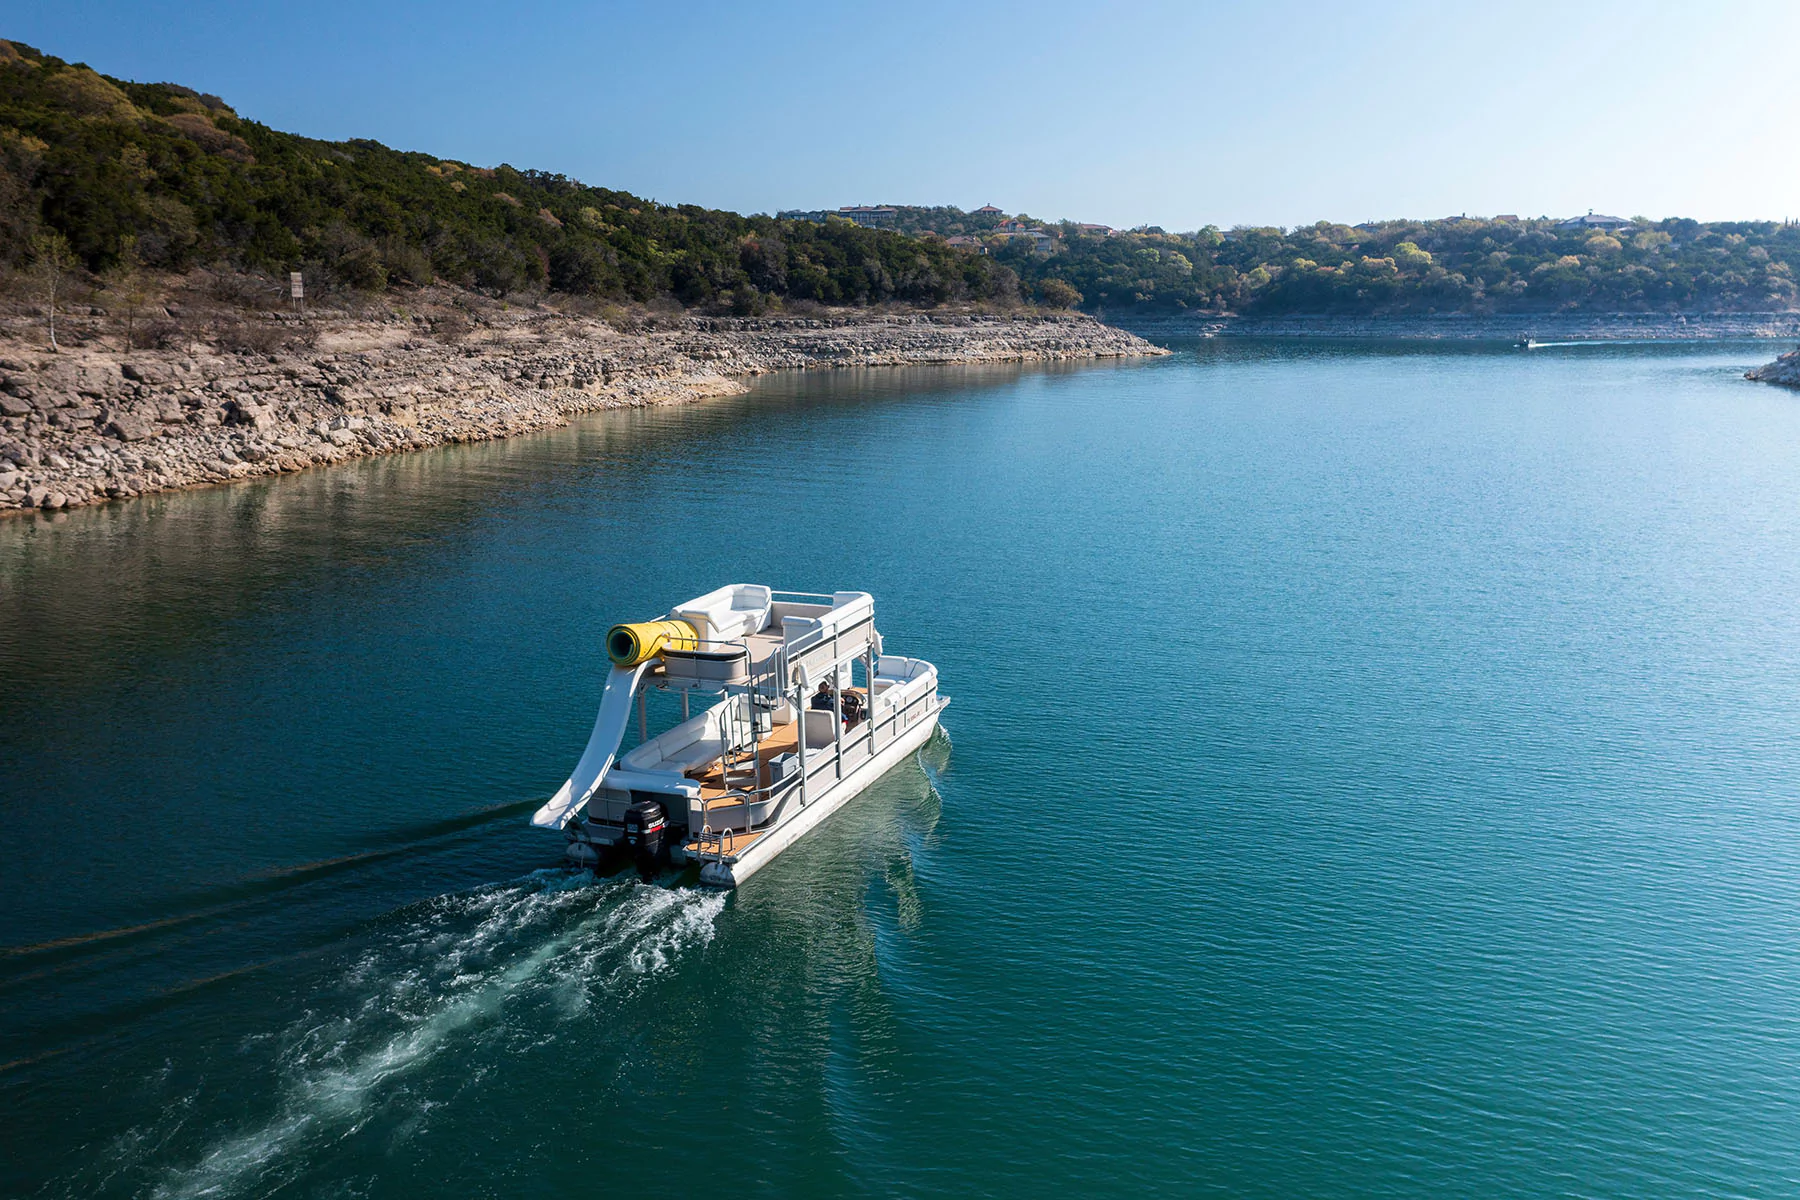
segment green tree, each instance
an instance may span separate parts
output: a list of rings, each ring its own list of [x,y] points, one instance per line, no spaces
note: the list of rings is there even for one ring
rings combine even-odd
[[[1076,307],[1083,301],[1083,295],[1070,284],[1058,278],[1049,278],[1040,282],[1037,287],[1038,298],[1042,303],[1055,308],[1071,309]]]
[[[30,241],[33,256],[31,270],[35,289],[42,303],[47,325],[51,352],[60,352],[56,334],[56,311],[66,279],[76,266],[76,260],[67,238],[58,231],[48,230],[34,236]]]
[[[142,265],[136,237],[122,238],[118,259],[102,276],[114,314],[121,319],[123,326],[123,349],[128,353],[134,349],[134,329],[137,318],[148,298],[147,277]]]

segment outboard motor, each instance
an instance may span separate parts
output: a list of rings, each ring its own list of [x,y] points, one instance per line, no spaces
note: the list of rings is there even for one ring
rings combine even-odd
[[[661,803],[647,800],[632,804],[623,815],[624,846],[632,853],[641,876],[647,880],[655,873],[660,861],[665,828],[665,812]]]

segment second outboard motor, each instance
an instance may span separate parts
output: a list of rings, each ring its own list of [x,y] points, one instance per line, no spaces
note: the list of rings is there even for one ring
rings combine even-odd
[[[665,828],[665,812],[661,803],[654,801],[640,801],[630,806],[623,815],[624,846],[632,853],[641,876],[647,880],[654,874],[660,861]]]

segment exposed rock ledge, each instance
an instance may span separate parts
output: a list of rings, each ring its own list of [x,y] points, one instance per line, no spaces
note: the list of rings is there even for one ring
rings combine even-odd
[[[1746,379],[1772,383],[1790,387],[1800,388],[1800,350],[1795,350],[1779,357],[1772,362],[1746,373]]]
[[[1158,355],[1166,352],[1135,336],[1078,315],[872,315],[826,319],[688,320],[671,329],[625,334],[597,321],[520,311],[512,323],[446,346],[377,323],[335,330],[313,351],[249,356],[190,351],[109,352],[88,347],[56,354],[21,347],[22,335],[0,339],[0,511],[53,510],[158,491],[283,472],[368,455],[507,436],[552,426],[597,409],[681,402],[747,390],[743,378],[779,369],[1072,360]]]
[[[1511,341],[1524,333],[1540,341],[1606,339],[1687,341],[1725,339],[1788,338],[1800,335],[1800,311],[1727,313],[1636,313],[1576,312],[1488,315],[1458,313],[1369,315],[1212,316],[1204,314],[1162,315],[1119,314],[1116,322],[1134,332],[1157,337],[1289,337]]]

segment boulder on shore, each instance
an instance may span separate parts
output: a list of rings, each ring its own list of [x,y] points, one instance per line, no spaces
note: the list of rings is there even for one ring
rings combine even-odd
[[[1800,388],[1800,350],[1796,350],[1780,356],[1772,362],[1746,373],[1745,379],[1772,383],[1784,386]]]
[[[142,416],[133,414],[121,414],[111,419],[105,431],[108,435],[127,442],[135,442],[144,440],[152,436],[153,428],[150,422]]]

